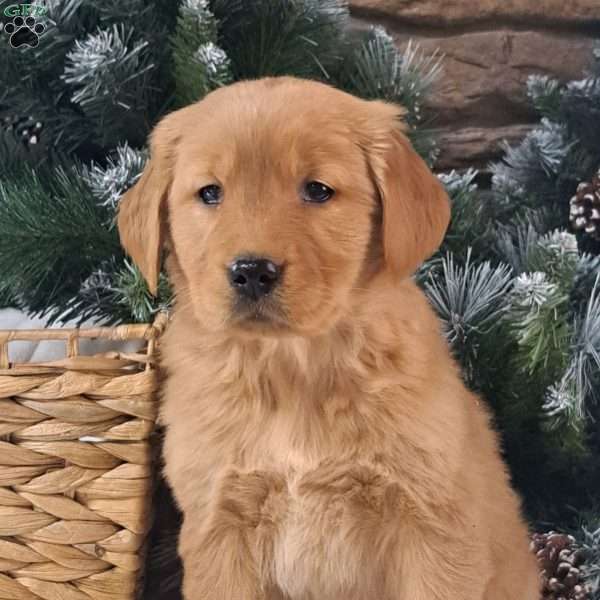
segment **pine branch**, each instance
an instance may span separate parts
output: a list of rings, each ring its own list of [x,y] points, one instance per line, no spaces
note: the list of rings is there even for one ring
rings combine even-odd
[[[209,9],[207,0],[185,0],[181,6],[172,43],[175,72],[176,96],[178,104],[183,106],[198,100],[211,91],[232,81],[231,67],[229,59],[224,50],[217,45],[218,24],[216,19]]]
[[[537,271],[530,273],[524,273],[516,279],[512,295],[510,312],[507,318],[519,347],[518,360],[524,375],[549,377],[565,368],[568,357],[571,330],[568,317],[568,296],[543,272]]]
[[[547,389],[543,407],[549,429],[554,432],[560,431],[563,438],[575,440],[582,448],[586,422],[590,417],[591,404],[598,401],[596,390],[600,381],[600,295],[599,276],[592,291],[585,313],[581,318],[576,318],[574,324],[570,327],[569,336],[565,341],[563,352],[568,361],[560,378]]]
[[[473,381],[476,372],[478,351],[480,338],[490,334],[500,322],[508,307],[506,301],[507,294],[511,286],[510,269],[505,265],[494,267],[488,262],[477,264],[471,263],[471,252],[469,248],[464,265],[456,264],[454,256],[448,253],[441,261],[441,271],[433,269],[424,285],[426,294],[444,325],[445,334],[454,352],[461,361],[468,381]]]
[[[544,117],[551,121],[555,121],[559,119],[560,115],[560,108],[563,91],[563,88],[558,81],[547,76],[537,75],[530,75],[527,80],[527,94],[537,111]]]
[[[57,306],[77,292],[81,283],[106,257],[121,254],[117,233],[105,227],[108,215],[106,210],[93,201],[93,196],[76,170],[64,168],[31,170],[23,168],[13,174],[11,179],[0,182],[0,289],[18,296],[22,304],[34,313],[43,314]]]
[[[598,276],[591,294],[583,317],[575,321],[574,357],[577,388],[583,398],[590,397],[596,402],[598,391],[596,384],[600,378],[600,276]]]
[[[155,68],[147,42],[133,42],[133,29],[115,25],[111,28],[98,31],[89,35],[82,41],[76,41],[73,49],[68,53],[62,79],[72,88],[71,101],[82,109],[82,113],[94,123],[95,132],[103,146],[110,146],[126,139],[135,144],[142,144],[149,131],[149,124],[145,118],[145,113],[148,103],[150,72]]]
[[[435,53],[431,56],[427,56],[410,41],[403,53],[399,51],[390,35],[381,27],[372,27],[364,40],[356,49],[348,68],[345,85],[355,94],[368,99],[381,99],[402,104],[409,112],[415,124],[421,119],[422,102],[441,72],[441,58]]]
[[[93,163],[90,167],[82,166],[82,176],[97,201],[100,205],[110,208],[113,214],[121,197],[140,177],[147,159],[147,152],[135,150],[126,143],[115,149],[113,156],[108,156],[105,167]]]
[[[554,230],[541,237],[535,246],[531,254],[528,269],[533,271],[543,269],[556,284],[561,292],[566,294],[570,293],[579,265],[579,258],[576,237],[564,230]]]
[[[81,138],[86,138],[89,134],[76,127],[77,114],[74,114],[64,96],[56,87],[56,83],[49,74],[41,70],[40,65],[36,63],[29,53],[1,49],[0,54],[0,128],[13,134],[16,141],[22,142],[17,124],[24,119],[41,124],[42,130],[36,140],[35,152],[23,155],[23,159],[30,160],[32,165],[44,160],[48,151],[48,146],[53,146],[55,142],[62,142],[61,148],[69,152],[79,145]],[[4,36],[0,36],[0,44],[7,44]],[[5,154],[7,160],[11,160],[11,154]],[[26,58],[35,65],[31,66],[26,62]],[[45,33],[42,39],[47,38]]]
[[[472,168],[461,174],[454,171],[438,176],[444,185],[451,200],[452,212],[451,221],[439,254],[451,252],[457,257],[463,254],[465,246],[473,248],[473,254],[483,259],[492,258],[492,253],[495,237],[495,210],[496,206],[489,194],[483,194],[474,182],[477,172]]]
[[[535,208],[543,206],[551,216],[550,227],[567,227],[569,216],[568,207],[565,198],[572,198],[580,181],[588,181],[598,168],[600,160],[600,68],[596,59],[589,74],[585,78],[563,85],[547,77],[533,76],[528,80],[528,93],[534,104],[546,118],[519,146],[507,149],[507,156],[504,162],[493,167],[494,177],[494,187],[498,195],[510,198],[515,207],[526,203]],[[577,238],[580,251],[598,254],[600,246],[592,237],[578,231]]]
[[[149,292],[146,282],[138,268],[126,259],[113,258],[103,263],[84,280],[76,294],[54,311],[53,316],[63,321],[75,320],[81,322],[90,319],[109,325],[125,322],[150,322],[158,311],[168,309],[172,302],[172,293],[165,274],[160,274],[158,292],[156,297]]]
[[[407,110],[407,120],[410,130],[411,141],[419,153],[431,164],[435,162],[437,151],[430,131],[423,127],[423,102],[441,72],[441,57],[435,53],[429,57],[410,41],[403,53],[397,49],[391,36],[381,27],[372,27],[353,52],[348,54],[337,79],[337,84],[354,94],[367,99],[381,99],[400,104]]]
[[[541,125],[526,136],[522,143],[514,147],[504,143],[505,155],[502,162],[492,165],[494,191],[499,195],[522,201],[531,196],[538,202],[556,204],[559,199],[556,194],[556,179],[561,166],[573,144],[567,137],[565,126],[543,119]]]
[[[136,266],[126,261],[125,268],[121,269],[115,280],[114,290],[116,303],[128,309],[133,320],[139,322],[150,322],[157,311],[168,309],[172,302],[172,292],[166,277],[163,273],[160,273],[158,291],[156,298],[150,293],[144,277]]]
[[[543,410],[545,414],[547,431],[560,435],[562,440],[566,439],[572,441],[569,445],[581,451],[584,447],[583,436],[585,424],[584,402],[577,389],[574,379],[576,365],[571,363],[560,380],[548,387],[544,397]]]
[[[570,292],[570,312],[577,317],[583,317],[587,309],[589,299],[592,295],[596,281],[600,276],[600,256],[594,256],[583,254],[578,257],[577,265],[572,288]]]
[[[515,274],[521,274],[530,270],[531,260],[531,255],[540,238],[539,229],[530,222],[526,222],[510,227],[499,227],[496,243],[497,251],[502,260],[509,264]]]
[[[566,367],[570,349],[570,337],[572,330],[570,323],[570,294],[579,264],[576,239],[570,234],[558,230],[541,237],[530,226],[521,240],[513,258],[514,263],[521,275],[516,279],[509,316],[511,328],[519,346],[520,363],[529,375],[543,371],[544,378],[561,373]],[[569,386],[559,386],[563,397]]]
[[[132,27],[133,36],[132,43],[148,43],[147,51],[155,67],[148,73],[148,89],[152,91],[147,97],[146,120],[152,124],[172,104],[175,84],[171,45],[169,41],[176,27],[178,13],[176,4],[171,0],[126,0],[105,0],[94,4],[99,14],[99,26],[104,29],[117,25],[126,25]]]
[[[560,111],[563,122],[567,123],[570,135],[586,148],[588,152],[596,157],[600,156],[600,115],[600,76],[595,76],[571,82],[566,86],[561,102]]]
[[[277,2],[270,0],[255,0],[248,2],[237,0],[212,0],[211,5],[213,13],[221,25],[218,44],[231,60],[231,68],[234,79],[251,79],[266,76],[289,75],[306,78],[329,79],[340,66],[345,40],[349,13],[345,0],[281,0]]]
[[[72,106],[68,97],[64,92],[64,85],[60,78],[63,70],[66,56],[75,41],[82,31],[96,27],[98,23],[98,14],[93,5],[85,0],[47,0],[43,3],[47,11],[44,20],[45,30],[39,41],[38,46],[23,53],[20,61],[15,60],[7,74],[13,104],[18,102],[18,110],[33,117],[44,124],[44,135],[42,139],[49,146],[58,147],[63,152],[71,152],[84,144],[89,137],[89,126],[84,125],[82,115],[77,108]],[[10,53],[12,62],[16,53]],[[15,111],[14,104],[8,109]]]

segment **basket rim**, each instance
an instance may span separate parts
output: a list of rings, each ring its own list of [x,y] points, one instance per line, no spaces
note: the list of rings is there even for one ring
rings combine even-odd
[[[143,323],[126,323],[113,326],[104,325],[91,327],[45,328],[17,329],[0,329],[0,343],[16,341],[59,340],[65,340],[74,337],[89,339],[100,338],[121,341],[132,339],[149,339],[161,334],[168,318],[166,313],[159,312],[153,322]]]
[[[85,366],[85,362],[94,357],[113,360],[117,369],[117,362],[126,362],[130,364],[145,363],[147,368],[152,365],[157,340],[163,332],[168,320],[168,313],[161,311],[156,316],[152,323],[145,323],[123,324],[112,326],[53,328],[19,329],[0,329],[0,373],[17,370],[21,367],[33,368],[37,367],[54,369],[77,368],[77,363],[82,363],[81,368],[85,370],[93,369],[92,365]],[[64,341],[66,345],[66,358],[53,361],[37,363],[33,362],[21,363],[11,363],[8,358],[8,347],[10,343],[18,341]],[[144,353],[126,353],[112,352],[99,354],[91,356],[80,356],[78,344],[79,339],[102,339],[116,341],[145,340],[148,342]]]

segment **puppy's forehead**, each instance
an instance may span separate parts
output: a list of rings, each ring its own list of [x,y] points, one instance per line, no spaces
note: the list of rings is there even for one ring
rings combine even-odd
[[[331,119],[337,117],[340,121],[349,117],[348,112],[357,112],[366,102],[323,83],[284,77],[242,82],[222,88],[210,94],[197,106],[215,117],[228,117],[236,121],[241,120],[245,121],[267,117],[271,120],[285,122],[293,116]]]
[[[320,83],[289,78],[275,78],[235,84],[214,92],[193,107],[193,111],[185,124],[180,138],[182,145],[191,151],[195,149],[203,152],[207,161],[226,150],[232,153],[246,153],[267,152],[273,156],[305,153],[311,149],[316,152],[333,152],[354,143],[353,134],[365,111],[365,101]]]

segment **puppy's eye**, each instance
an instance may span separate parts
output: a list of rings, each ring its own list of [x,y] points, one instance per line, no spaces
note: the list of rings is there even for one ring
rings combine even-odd
[[[326,185],[318,181],[310,181],[305,184],[302,193],[303,201],[314,203],[323,203],[328,201],[335,193],[333,189]]]
[[[215,184],[202,187],[197,194],[204,204],[211,205],[221,204],[220,203],[222,199],[222,191],[221,187]]]

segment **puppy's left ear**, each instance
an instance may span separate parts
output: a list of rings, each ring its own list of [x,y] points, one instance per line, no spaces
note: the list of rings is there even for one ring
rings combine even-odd
[[[408,277],[439,248],[450,220],[450,201],[442,184],[412,147],[404,132],[403,113],[401,107],[373,100],[369,104],[369,118],[365,125],[368,137],[361,144],[366,153],[368,164],[382,204],[382,234],[385,266],[400,278]]]

